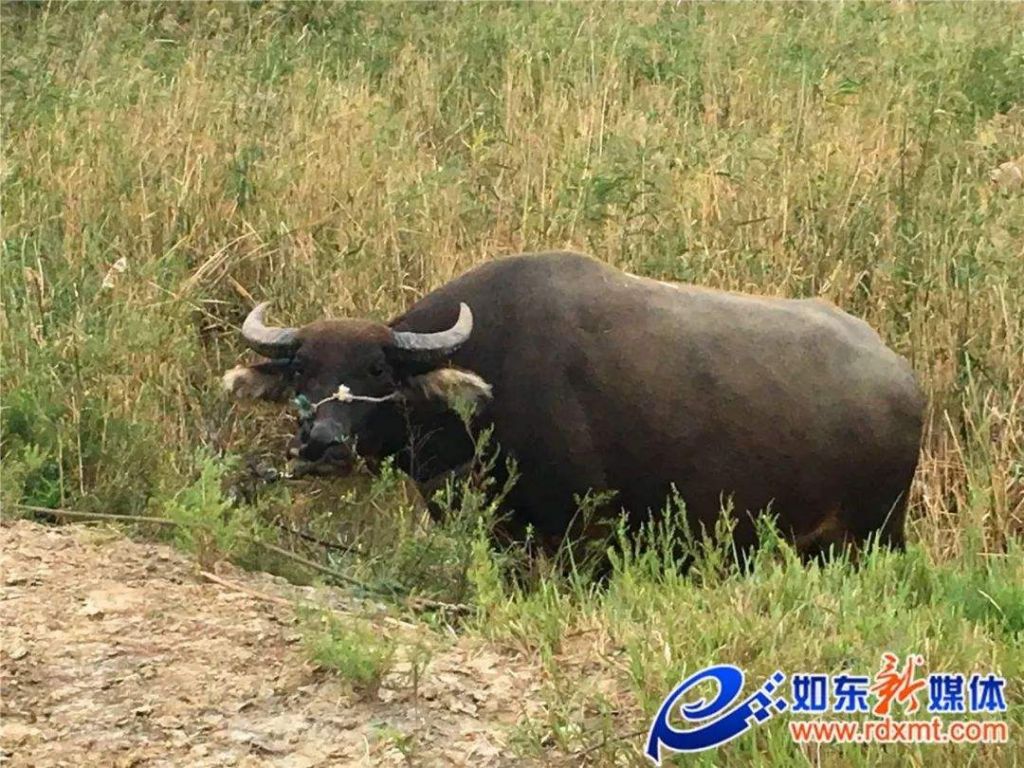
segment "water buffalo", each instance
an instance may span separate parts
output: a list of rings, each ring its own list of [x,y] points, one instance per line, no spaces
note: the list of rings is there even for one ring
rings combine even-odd
[[[606,512],[615,517],[624,510],[632,527],[662,511],[674,485],[684,502],[691,527],[713,526],[728,499],[735,514],[734,540],[741,548],[756,542],[754,518],[769,507],[781,531],[809,556],[833,545],[857,545],[874,533],[883,543],[901,549],[908,492],[917,463],[922,429],[923,399],[908,363],[890,350],[869,326],[825,301],[771,298],[661,282],[628,274],[582,254],[556,252],[513,256],[484,263],[419,300],[409,311],[387,324],[358,320],[321,320],[297,329],[265,326],[265,303],[251,311],[242,328],[247,345],[270,360],[226,372],[224,387],[236,397],[278,399],[293,391],[310,403],[292,450],[309,465],[345,473],[357,454],[371,462],[390,456],[425,491],[464,469],[473,454],[474,432],[491,425],[496,444],[517,463],[518,479],[507,496],[505,532],[516,538],[531,526],[539,541],[557,545],[577,518],[578,500],[591,490],[614,492]],[[477,402],[469,431],[452,405],[458,398]]]

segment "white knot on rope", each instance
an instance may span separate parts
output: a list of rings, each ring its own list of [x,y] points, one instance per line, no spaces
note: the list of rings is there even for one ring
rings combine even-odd
[[[383,402],[398,398],[400,395],[398,391],[393,392],[387,395],[378,397],[353,394],[347,385],[341,384],[333,394],[313,404],[313,409],[319,408],[323,404],[330,401],[349,402],[354,401],[377,402]]]

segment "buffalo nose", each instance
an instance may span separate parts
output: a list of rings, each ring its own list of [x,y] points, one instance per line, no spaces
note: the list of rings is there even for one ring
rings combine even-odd
[[[336,425],[322,422],[313,425],[307,439],[300,452],[303,457],[314,460],[320,457],[329,447],[343,443],[343,435]]]

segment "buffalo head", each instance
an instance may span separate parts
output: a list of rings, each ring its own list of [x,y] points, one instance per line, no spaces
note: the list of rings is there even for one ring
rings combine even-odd
[[[242,336],[249,347],[268,359],[250,366],[238,366],[223,374],[224,389],[238,399],[282,400],[291,395],[299,410],[298,429],[289,451],[300,473],[348,474],[358,456],[371,464],[408,447],[410,413],[451,409],[458,400],[473,402],[490,397],[490,385],[475,373],[448,366],[448,359],[469,340],[473,327],[473,315],[467,304],[460,304],[458,320],[447,330],[422,333],[394,330],[385,324],[355,320],[323,320],[298,328],[276,328],[265,325],[264,316],[268,302],[253,308],[242,325]]]

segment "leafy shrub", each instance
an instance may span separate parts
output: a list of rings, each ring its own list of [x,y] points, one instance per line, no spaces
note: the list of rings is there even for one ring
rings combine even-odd
[[[163,516],[175,522],[173,537],[176,543],[184,549],[194,554],[201,567],[208,569],[218,560],[226,559],[252,566],[256,561],[255,541],[261,533],[261,525],[252,507],[237,506],[225,496],[223,488],[224,475],[232,468],[232,462],[220,460],[206,453],[198,456],[199,473],[197,478],[165,501],[157,504]]]

